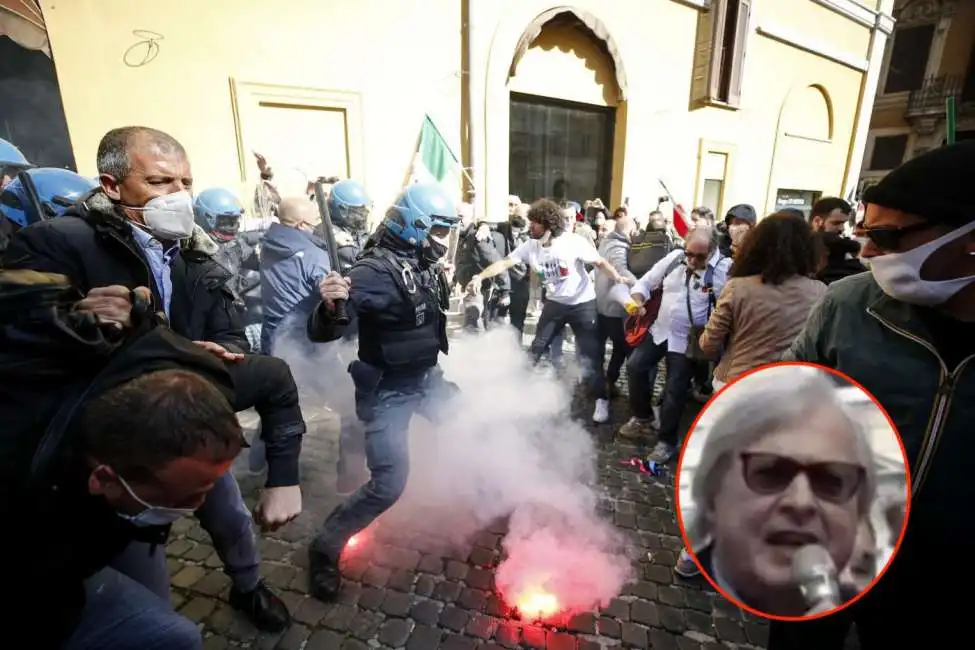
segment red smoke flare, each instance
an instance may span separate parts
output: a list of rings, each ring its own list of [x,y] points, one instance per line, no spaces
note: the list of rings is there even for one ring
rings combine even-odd
[[[503,596],[507,604],[520,618],[531,621],[542,621],[550,619],[561,613],[562,607],[556,595],[541,588],[527,588],[517,593]]]

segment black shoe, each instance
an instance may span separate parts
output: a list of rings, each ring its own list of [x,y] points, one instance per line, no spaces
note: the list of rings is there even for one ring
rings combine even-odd
[[[285,630],[291,623],[291,616],[284,602],[266,586],[263,582],[259,582],[256,588],[248,592],[239,591],[236,587],[231,589],[229,600],[231,606],[245,615],[255,627],[262,631],[276,633]]]
[[[332,560],[326,555],[309,549],[309,576],[310,582],[309,591],[312,596],[323,602],[332,602],[338,597],[342,582],[338,562]]]

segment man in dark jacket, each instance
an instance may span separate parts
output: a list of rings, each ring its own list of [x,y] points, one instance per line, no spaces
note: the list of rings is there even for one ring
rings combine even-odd
[[[449,305],[449,288],[441,262],[447,251],[446,238],[459,219],[453,199],[439,184],[414,183],[408,186],[395,201],[346,279],[332,272],[320,284],[322,302],[307,322],[309,338],[319,342],[337,341],[346,326],[358,320],[358,357],[348,368],[355,385],[355,409],[365,428],[366,450],[371,479],[330,513],[309,549],[311,591],[315,597],[327,601],[337,598],[341,584],[339,561],[348,539],[368,526],[397,501],[405,488],[409,473],[408,429],[414,412],[435,418],[435,408],[452,392],[438,366],[439,355],[448,351],[446,311]],[[348,323],[341,323],[335,299],[346,299]]]
[[[873,591],[847,610],[816,621],[799,623],[772,623],[769,650],[842,649],[851,624],[855,621],[863,650],[933,646],[932,629],[942,638],[960,638],[969,631],[970,600],[955,593],[975,577],[969,558],[975,545],[975,481],[971,479],[975,444],[975,250],[975,213],[972,209],[971,189],[975,182],[975,141],[965,141],[933,150],[902,165],[864,193],[864,231],[869,240],[862,253],[870,262],[870,271],[834,282],[787,355],[787,359],[822,364],[846,373],[876,397],[896,426],[910,462],[912,499],[906,536],[890,567]],[[952,564],[950,572],[940,568],[946,560]]]
[[[523,334],[530,301],[531,289],[531,278],[528,267],[523,264],[518,264],[507,270],[510,282],[510,303],[507,309],[507,313],[511,326],[518,331],[519,335]],[[506,240],[505,256],[529,239],[527,217],[530,207],[526,204],[519,204],[513,208],[507,224],[499,224],[499,228]],[[505,314],[502,309],[501,318]]]
[[[465,288],[473,276],[504,257],[508,248],[504,232],[495,225],[482,220],[470,225],[459,233],[455,280]],[[499,318],[503,310],[510,305],[511,281],[509,275],[506,271],[490,280],[481,283],[478,295],[465,297],[465,327],[475,332],[482,326],[486,329]]]
[[[165,545],[170,523],[193,512],[225,474],[244,442],[231,402],[236,398],[227,364],[163,326],[151,326],[149,313],[124,331],[84,310],[81,294],[67,285],[65,277],[28,271],[4,271],[0,273],[0,339],[2,349],[0,411],[4,425],[0,440],[0,518],[17,524],[21,533],[0,536],[0,554],[20,560],[8,563],[4,584],[16,596],[0,607],[0,622],[5,630],[19,629],[40,614],[42,623],[28,630],[31,648],[200,649],[203,642],[195,623],[174,613],[167,596],[110,566],[118,554],[135,542]],[[164,554],[160,548],[155,555],[165,571]]]
[[[149,287],[154,310],[165,315],[174,331],[226,362],[238,362],[249,345],[243,331],[242,306],[227,285],[231,274],[211,258],[217,247],[194,222],[191,169],[184,148],[170,135],[145,127],[125,127],[107,132],[98,147],[97,160],[101,187],[62,216],[17,231],[3,257],[3,267],[64,274],[102,318],[125,324],[112,316],[113,306],[127,299],[112,293],[119,288]],[[281,630],[291,622],[285,604],[260,580],[258,554],[250,515],[232,475],[226,474],[197,514],[204,529],[208,531],[234,585],[229,600],[261,629]],[[285,521],[301,510],[297,476],[294,472],[285,485],[269,485],[262,495],[269,512],[280,512]],[[304,426],[295,396],[288,408],[292,421],[263,434],[281,440],[281,448],[299,449]],[[293,393],[293,383],[276,389]],[[290,371],[279,369],[279,375],[290,380]],[[123,565],[135,560],[127,555],[119,560]],[[142,554],[134,546],[131,554]]]
[[[739,248],[744,237],[747,233],[757,222],[757,212],[753,206],[746,204],[738,204],[729,209],[723,222],[717,225],[719,250],[724,257],[733,257],[735,250]]]
[[[212,257],[232,275],[227,285],[243,301],[246,318],[246,332],[250,346],[249,351],[257,352],[260,348],[260,328],[262,320],[258,247],[263,236],[262,231],[241,232],[240,227],[245,211],[236,194],[226,189],[217,187],[205,190],[197,195],[194,201],[194,212],[197,225],[201,227],[219,248]]]

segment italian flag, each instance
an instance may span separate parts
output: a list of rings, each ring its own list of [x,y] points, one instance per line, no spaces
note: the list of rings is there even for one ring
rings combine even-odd
[[[461,200],[463,171],[461,164],[450,148],[430,117],[426,114],[420,134],[418,149],[414,158],[409,181],[411,184],[420,182],[441,184],[459,204]]]

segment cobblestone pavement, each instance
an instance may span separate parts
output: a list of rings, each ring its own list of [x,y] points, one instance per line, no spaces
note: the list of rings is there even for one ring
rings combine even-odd
[[[191,518],[176,523],[167,551],[175,607],[201,625],[208,650],[236,647],[300,650],[387,648],[413,650],[497,650],[518,647],[555,650],[597,650],[602,647],[702,650],[765,647],[768,628],[762,621],[740,611],[712,591],[703,580],[683,581],[671,572],[681,543],[674,514],[672,473],[650,479],[622,466],[619,461],[646,451],[613,443],[613,432],[628,416],[624,398],[614,403],[614,423],[589,429],[599,442],[600,483],[606,490],[599,511],[630,537],[634,557],[638,558],[637,579],[603,610],[544,625],[512,619],[493,589],[493,568],[498,564],[505,522],[497,522],[464,549],[446,548],[430,537],[379,530],[345,565],[346,584],[339,602],[327,605],[307,596],[307,546],[314,530],[339,500],[334,491],[338,419],[328,411],[311,418],[302,456],[304,512],[299,519],[279,532],[259,536],[264,580],[283,596],[294,616],[294,625],[282,635],[260,634],[226,604],[229,582],[205,532]],[[238,478],[250,507],[258,494],[259,479],[238,471]],[[576,405],[577,417],[588,422],[592,402],[578,398]],[[691,402],[683,426],[689,426],[699,405]]]

